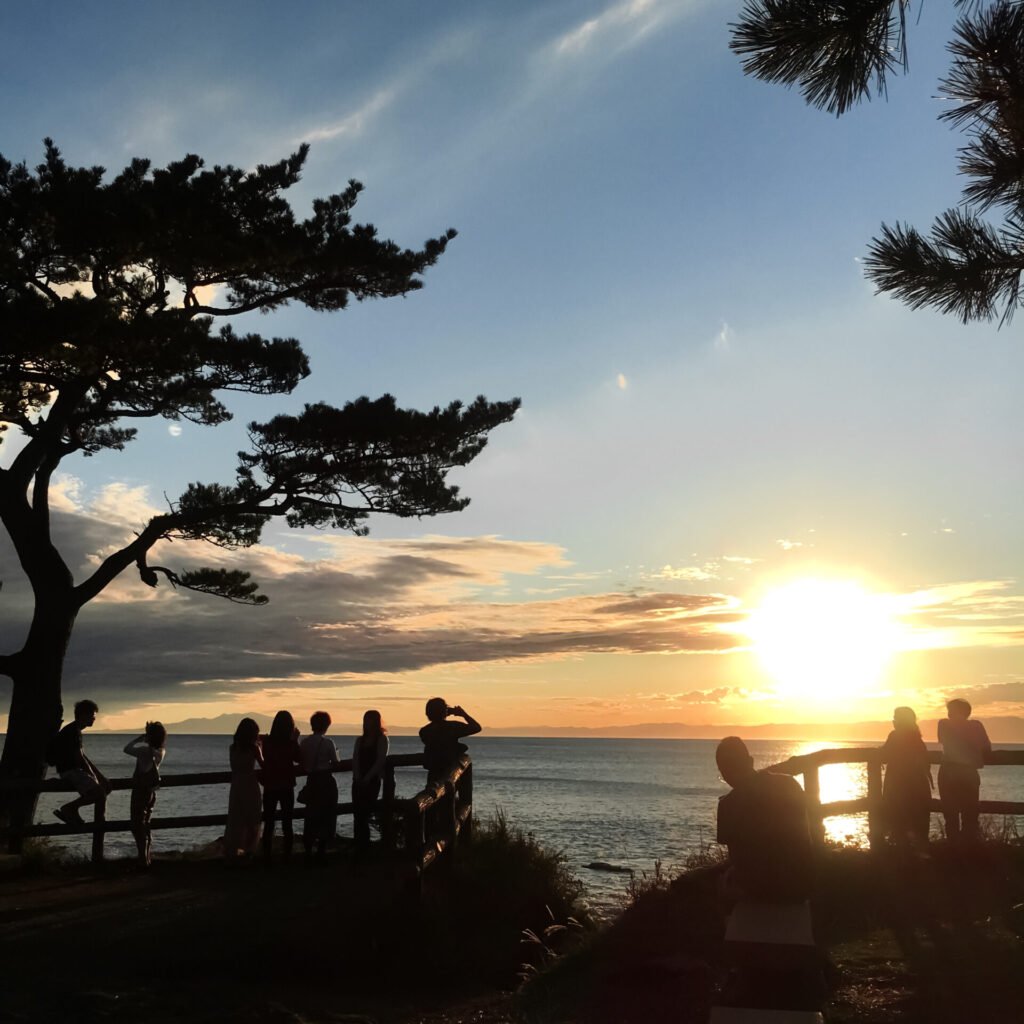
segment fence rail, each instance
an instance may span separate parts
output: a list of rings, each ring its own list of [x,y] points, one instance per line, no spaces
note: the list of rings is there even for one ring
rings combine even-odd
[[[428,785],[410,798],[396,798],[395,768],[424,766],[421,754],[387,755],[382,797],[373,807],[382,820],[382,840],[391,847],[400,833],[420,886],[423,873],[445,852],[453,852],[460,836],[468,839],[472,828],[472,761],[466,754],[462,756],[445,779]],[[78,825],[56,824],[34,824],[18,828],[0,828],[0,841],[19,842],[25,838],[84,834],[93,836],[92,860],[102,862],[104,836],[110,833],[131,832],[131,821],[126,819],[106,820],[104,801],[95,807],[95,820]],[[155,818],[149,823],[152,830],[226,826],[228,815],[224,813]],[[231,771],[162,776],[160,788],[230,784]],[[24,780],[3,780],[0,789],[34,792],[76,792],[70,784],[58,778],[40,781]],[[114,791],[131,790],[132,778],[110,779]],[[332,771],[335,775],[352,772],[352,759],[344,759]],[[347,801],[336,804],[337,815],[353,814],[355,804]],[[307,809],[298,806],[290,815],[291,820],[304,820]],[[307,773],[297,772],[301,779]]]
[[[795,776],[802,775],[810,809],[812,831],[816,839],[824,840],[823,818],[867,812],[869,844],[874,848],[885,838],[882,813],[883,750],[879,746],[841,749],[829,748],[793,757],[770,767],[771,771]],[[867,770],[867,796],[822,803],[819,770],[822,766],[845,763],[864,763]],[[987,814],[1024,815],[1024,801],[980,800],[979,813]],[[994,750],[985,760],[986,766],[1024,766],[1024,750]],[[942,761],[942,751],[928,751],[930,765],[939,765]],[[937,799],[931,799],[930,813],[942,812],[942,803]]]

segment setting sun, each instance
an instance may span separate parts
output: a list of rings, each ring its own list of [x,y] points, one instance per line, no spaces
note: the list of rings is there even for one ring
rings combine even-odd
[[[781,696],[819,701],[837,701],[860,694],[877,684],[889,660],[898,647],[899,626],[882,595],[871,593],[855,581],[807,579],[790,583],[769,592],[748,619],[747,630],[760,661],[778,685]]]

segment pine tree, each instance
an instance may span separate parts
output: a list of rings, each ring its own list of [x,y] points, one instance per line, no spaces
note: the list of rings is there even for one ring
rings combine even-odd
[[[363,535],[371,512],[407,517],[458,511],[469,502],[445,479],[449,469],[467,464],[483,449],[489,431],[512,418],[519,401],[458,403],[424,412],[399,408],[391,396],[358,399],[338,408],[319,403],[248,426],[251,450],[240,454],[232,483],[194,483],[83,579],[76,580],[51,535],[49,497],[54,471],[71,456],[122,450],[136,435],[135,421],[160,417],[213,427],[231,418],[223,397],[232,392],[287,395],[311,370],[298,340],[235,332],[227,319],[249,311],[271,312],[293,301],[324,312],[344,309],[349,301],[403,295],[421,286],[421,274],[437,260],[455,234],[452,230],[412,251],[378,238],[373,226],[353,223],[352,210],[362,186],[352,180],[343,192],[314,201],[310,217],[298,221],[283,193],[298,181],[308,148],[276,164],[245,171],[230,166],[207,168],[192,154],[159,170],[139,158],[109,182],[102,167],[71,168],[48,139],[43,163],[33,170],[0,158],[0,426],[24,442],[0,475],[0,517],[34,593],[33,616],[21,649],[0,655],[0,671],[14,682],[0,779],[41,779],[46,743],[61,722],[61,670],[77,613],[125,570],[134,569],[143,585],[166,583],[256,605],[266,600],[247,573],[213,568],[183,572],[148,562],[150,549],[163,538],[201,539],[236,549],[254,545],[268,521],[281,518],[291,527],[332,527]],[[35,799],[6,795],[0,817],[22,822],[33,813]]]
[[[955,105],[939,116],[966,134],[958,168],[967,178],[961,205],[938,216],[927,234],[908,224],[883,225],[880,235],[871,241],[865,263],[866,273],[880,291],[894,295],[913,308],[932,307],[958,316],[962,321],[1009,320],[1022,301],[1020,279],[1024,264],[1024,4],[1018,0],[953,0],[965,13],[958,19],[949,48],[952,58],[950,70],[940,84],[940,93]],[[911,0],[747,0],[738,23],[733,25],[732,49],[744,57],[744,72],[764,80],[799,86],[807,103],[840,116],[857,103],[885,92],[889,74],[908,67],[907,20]],[[993,210],[1002,216],[1001,224],[991,224],[982,217]]]

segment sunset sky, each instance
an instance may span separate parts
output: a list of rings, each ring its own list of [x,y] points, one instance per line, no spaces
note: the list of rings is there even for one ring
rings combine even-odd
[[[376,706],[392,724],[418,724],[424,699],[439,692],[495,728],[885,720],[903,702],[931,719],[950,695],[968,695],[982,719],[1024,715],[1023,350],[1018,327],[970,326],[875,296],[858,263],[883,220],[926,225],[959,198],[955,133],[935,120],[952,5],[930,4],[910,27],[911,76],[892,81],[889,97],[838,119],[805,107],[799,95],[745,78],[727,43],[739,0],[306,3],[236,3],[11,5],[0,16],[0,153],[34,165],[51,135],[70,162],[119,170],[135,155],[163,163],[194,151],[211,163],[255,166],[312,143],[303,181],[290,195],[298,208],[356,178],[367,186],[355,213],[405,246],[457,227],[458,236],[417,293],[325,315],[294,307],[250,322],[253,331],[301,338],[314,370],[290,398],[231,400],[235,421],[215,429],[154,420],[127,451],[64,463],[55,530],[78,574],[194,480],[230,481],[247,422],[310,403],[392,392],[402,404],[426,408],[455,399],[522,397],[523,409],[458,480],[473,504],[460,515],[405,522],[373,519],[368,539],[268,527],[261,547],[234,554],[190,543],[167,544],[150,560],[178,568],[215,563],[251,569],[271,603],[255,609],[143,585],[128,573],[80,615],[65,676],[65,701],[95,697],[107,728],[288,707],[300,715],[324,706],[342,723]],[[0,542],[0,646],[18,646],[31,602],[5,539]]]

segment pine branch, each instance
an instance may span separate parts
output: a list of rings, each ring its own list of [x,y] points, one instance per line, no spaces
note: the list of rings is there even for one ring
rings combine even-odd
[[[175,589],[182,589],[223,598],[231,602],[253,606],[262,606],[269,602],[268,596],[257,593],[258,584],[251,581],[251,574],[247,572],[217,568],[205,568],[177,573],[163,566],[148,566],[140,566],[140,576],[147,585],[156,587],[158,573],[164,576]]]
[[[965,200],[983,209],[999,203],[1013,209],[1024,205],[1024,5],[1001,2],[958,21],[950,50],[954,57],[950,72],[940,85],[940,94],[957,104],[940,116],[968,134],[971,141],[961,150],[960,170],[972,180],[964,190]]]
[[[910,0],[746,0],[739,22],[733,23],[730,49],[744,57],[743,72],[765,81],[791,85],[798,84],[807,103],[840,116],[861,100],[871,99],[872,92],[885,96],[888,73],[896,69],[909,67],[904,17]]]
[[[866,273],[881,292],[892,294],[915,309],[930,306],[943,312],[956,314],[963,322],[999,319],[1001,324],[1009,322],[1021,300],[1020,279],[1024,266],[1024,233],[1017,224],[1002,233],[967,211],[951,210],[936,219],[929,239],[908,225],[883,226],[881,237],[873,240],[865,261]]]

